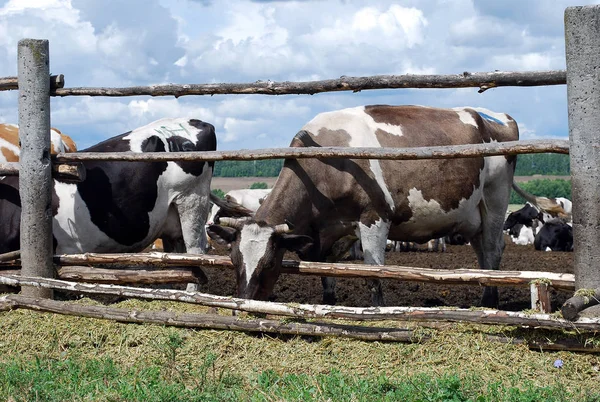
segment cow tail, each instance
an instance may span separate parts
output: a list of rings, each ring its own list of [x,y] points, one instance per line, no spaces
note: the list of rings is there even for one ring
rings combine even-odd
[[[566,217],[568,215],[561,205],[555,201],[546,197],[536,196],[527,192],[518,186],[513,179],[512,187],[520,196],[533,205],[539,210],[541,210],[553,216]]]

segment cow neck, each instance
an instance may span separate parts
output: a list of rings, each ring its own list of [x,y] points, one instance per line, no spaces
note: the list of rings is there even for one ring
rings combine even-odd
[[[284,168],[271,193],[268,195],[254,215],[255,222],[264,222],[269,225],[275,225],[289,222],[294,225],[294,233],[300,233],[308,230],[308,226],[314,217],[313,214],[312,202],[306,189],[298,178],[288,170]]]

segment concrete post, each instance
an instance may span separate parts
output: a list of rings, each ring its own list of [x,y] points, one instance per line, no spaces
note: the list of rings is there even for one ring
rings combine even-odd
[[[576,280],[576,288],[600,288],[600,111],[600,6],[568,7],[565,12],[565,31],[567,78],[568,117],[569,127],[573,207],[574,261],[574,269]]]
[[[52,216],[51,201],[52,191],[50,149],[50,101],[49,44],[48,40],[23,39],[18,42],[18,74],[19,100],[18,104],[19,138],[21,143],[20,166],[20,196],[22,208],[20,245],[21,249],[22,275],[54,278],[52,259],[53,244],[52,237]],[[33,297],[43,297],[50,298],[54,295],[51,290],[31,287],[22,287],[22,294]]]

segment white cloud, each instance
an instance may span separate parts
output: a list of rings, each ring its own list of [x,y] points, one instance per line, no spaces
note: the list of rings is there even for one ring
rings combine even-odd
[[[304,81],[350,76],[365,76],[381,74],[452,74],[466,71],[564,69],[564,43],[562,15],[565,7],[581,0],[531,1],[417,0],[374,0],[367,3],[352,0],[333,2],[315,1],[255,2],[244,0],[223,0],[211,2],[180,0],[0,0],[0,76],[16,75],[17,40],[26,37],[50,39],[51,72],[65,74],[67,86],[125,86],[167,83],[253,82],[257,80]],[[162,117],[183,116],[199,118],[216,125],[220,149],[259,148],[287,145],[302,125],[321,111],[374,103],[413,104],[448,107],[472,105],[510,113],[522,126],[522,137],[567,136],[565,87],[548,88],[498,88],[478,95],[476,89],[448,90],[386,90],[306,95],[274,96],[253,95],[168,98],[57,98],[52,100],[52,124],[71,133],[80,144],[88,145]],[[17,122],[17,96],[13,93],[0,93],[0,121]]]

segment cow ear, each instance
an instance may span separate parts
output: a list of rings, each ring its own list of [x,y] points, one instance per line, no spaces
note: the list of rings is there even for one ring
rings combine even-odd
[[[234,242],[237,237],[237,231],[235,228],[227,227],[222,226],[213,224],[208,226],[207,230],[207,234],[214,240],[218,243],[224,245],[230,244],[230,243]]]
[[[299,254],[306,254],[309,248],[313,246],[313,240],[310,236],[287,234],[283,234],[281,237],[281,246],[291,251],[297,252]]]

